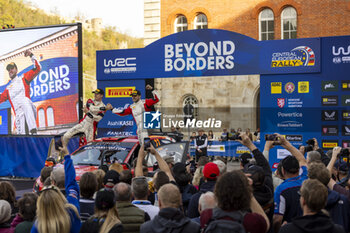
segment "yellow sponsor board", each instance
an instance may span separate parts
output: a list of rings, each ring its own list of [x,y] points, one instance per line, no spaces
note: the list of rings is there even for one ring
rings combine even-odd
[[[0,125],[2,125],[2,116],[0,116]]]
[[[323,142],[322,144],[323,148],[333,148],[338,146],[338,143],[336,142]]]
[[[281,94],[282,92],[282,82],[271,82],[271,94]]]
[[[302,81],[298,82],[298,93],[309,93],[309,82],[307,81]]]
[[[105,93],[105,97],[108,98],[113,98],[126,97],[130,97],[130,94],[137,88],[133,87],[106,87]]]

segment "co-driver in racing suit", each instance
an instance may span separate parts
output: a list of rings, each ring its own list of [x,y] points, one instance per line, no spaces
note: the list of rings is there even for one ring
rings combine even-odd
[[[159,102],[159,99],[157,94],[154,90],[152,91],[153,97],[154,98],[150,99],[141,100],[141,92],[137,90],[136,90],[132,92],[131,96],[134,103],[127,108],[123,110],[119,110],[115,108],[111,111],[114,113],[120,116],[132,115],[136,123],[137,127],[137,135],[140,142],[141,143],[143,143],[143,139],[148,136],[147,130],[143,128],[143,113],[148,111],[152,111],[151,107],[155,104]],[[145,89],[149,91],[153,89],[151,85],[147,85]]]
[[[37,134],[36,118],[37,114],[36,107],[33,103],[30,98],[30,82],[37,76],[41,69],[41,65],[35,57],[31,51],[27,50],[24,53],[25,57],[29,56],[33,62],[34,68],[23,74],[19,76],[17,74],[17,65],[13,62],[9,63],[6,67],[7,70],[11,79],[6,88],[0,95],[0,103],[9,100],[13,111],[15,115],[15,123],[17,134],[26,134],[26,129],[25,125],[27,124],[29,133],[33,134]]]
[[[93,140],[95,135],[97,124],[103,117],[106,111],[112,109],[111,107],[105,106],[102,100],[104,93],[102,89],[97,89],[92,93],[96,94],[94,100],[89,99],[84,109],[85,116],[80,122],[80,123],[76,125],[65,133],[62,137],[62,143],[63,147],[66,147],[71,137],[78,133],[85,133],[86,141],[88,142]]]

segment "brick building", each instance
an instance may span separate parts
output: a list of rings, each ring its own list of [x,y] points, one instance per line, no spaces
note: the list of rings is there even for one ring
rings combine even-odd
[[[263,40],[333,36],[350,35],[350,1],[346,0],[253,0],[193,0],[189,1],[181,0],[144,0],[145,36],[145,45],[158,39],[177,32],[202,28],[211,28],[228,30],[243,34],[258,40]],[[162,97],[160,107],[176,107],[180,109],[186,102],[191,101],[198,107],[198,118],[206,118],[205,110],[200,114],[201,108],[207,108],[214,107],[222,109],[222,118],[224,122],[223,128],[254,128],[259,127],[258,111],[259,105],[259,75],[249,75],[244,77],[240,76],[230,76],[220,77],[220,83],[216,77],[190,78],[156,79],[156,87],[161,90]]]

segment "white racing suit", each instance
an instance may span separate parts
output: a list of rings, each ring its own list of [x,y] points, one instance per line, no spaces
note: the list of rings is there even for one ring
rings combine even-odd
[[[102,101],[97,101],[89,99],[87,102],[87,107],[89,111],[85,114],[84,118],[80,121],[81,122],[70,129],[63,135],[64,139],[64,140],[68,140],[76,134],[79,133],[84,133],[86,138],[87,143],[88,142],[94,139],[96,127],[98,122],[102,119],[106,111],[106,107]]]
[[[132,114],[133,117],[135,121],[137,128],[137,135],[140,142],[141,143],[143,143],[145,137],[149,137],[148,136],[147,130],[143,128],[143,113],[146,111],[152,111],[151,107],[155,104],[159,102],[158,94],[154,91],[152,91],[153,97],[154,98],[150,99],[140,100],[136,103],[131,104],[128,108],[125,109],[120,111],[114,108],[112,112],[120,116],[124,116]]]
[[[9,82],[6,88],[0,97],[0,103],[9,100],[13,111],[15,115],[15,123],[17,134],[26,134],[25,126],[26,122],[30,133],[35,128],[37,128],[36,121],[37,114],[36,107],[33,103],[30,98],[30,82],[37,76],[41,69],[41,65],[34,56],[31,56],[31,59],[34,65],[34,68],[25,73],[18,77],[18,75]]]

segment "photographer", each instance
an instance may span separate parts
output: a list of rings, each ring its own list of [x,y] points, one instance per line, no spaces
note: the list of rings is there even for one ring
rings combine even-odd
[[[342,151],[347,151],[348,154],[349,152],[349,148],[342,149],[341,147],[334,147],[333,150],[332,157],[327,167],[327,168],[331,175],[335,163],[337,159],[339,159],[340,156]],[[329,184],[328,182],[328,187],[333,190],[347,197],[350,202],[350,191],[343,187],[339,184],[338,185],[334,179],[330,179]]]
[[[307,146],[301,146],[299,149],[299,151],[303,154],[307,153],[308,156],[307,157],[309,158],[309,152],[315,151],[319,153],[320,155],[320,160],[327,166],[330,161],[329,157],[325,154],[323,150],[319,147],[318,142],[316,138],[313,138],[306,141]],[[311,163],[314,158],[319,156],[314,156],[317,154],[315,153],[310,153],[314,155],[311,155],[310,157],[311,159],[308,159],[308,163]]]

